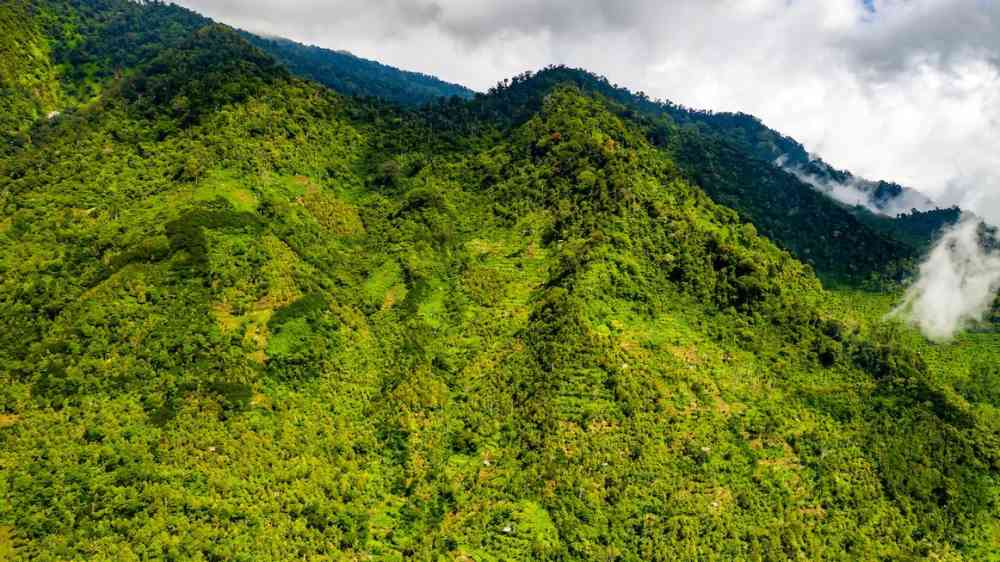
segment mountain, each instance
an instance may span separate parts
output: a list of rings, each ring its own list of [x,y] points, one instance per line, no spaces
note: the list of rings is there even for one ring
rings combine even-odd
[[[165,49],[176,47],[196,31],[213,23],[210,19],[179,6],[158,1],[104,0],[13,0],[0,7],[2,65],[0,69],[0,139],[7,147],[24,143],[18,136],[41,117],[74,110],[95,100],[107,85],[149,60]],[[395,102],[418,105],[443,97],[471,97],[472,91],[425,75],[404,71],[343,53],[305,46],[283,39],[263,38],[241,31],[242,36],[295,73],[335,88],[345,94],[380,98]]]
[[[263,37],[245,32],[244,37],[251,43],[272,56],[297,75],[314,80],[344,94],[375,97],[405,105],[416,106],[454,96],[466,99],[473,97],[474,92],[462,86],[445,82],[435,77],[413,72],[404,71],[373,61],[357,57],[349,53],[305,45],[282,38]]]
[[[23,135],[24,144],[0,161],[0,494],[0,553],[14,559],[693,559],[987,559],[996,552],[1000,503],[1000,452],[995,334],[978,334],[953,346],[931,346],[902,326],[879,322],[878,295],[828,291],[812,270],[705,188],[760,181],[749,170],[796,179],[724,142],[645,115],[571,80],[519,78],[478,97],[406,110],[376,99],[346,96],[296,76],[229,27],[208,24],[157,48],[99,89],[95,99],[54,119],[38,119]]]
[[[639,126],[648,140],[668,153],[685,176],[718,202],[735,210],[763,234],[813,268],[830,285],[894,284],[910,273],[928,240],[918,247],[894,235],[894,229],[875,229],[859,218],[857,210],[846,206],[818,190],[798,176],[774,165],[773,158],[760,158],[762,150],[795,154],[804,151],[798,143],[766,128],[750,116],[693,111],[665,102],[653,102],[643,94],[634,94],[586,71],[557,66],[535,73],[527,73],[501,84],[478,102],[476,112],[484,119],[517,124],[538,108],[548,91],[560,84],[570,83],[585,91],[595,93],[613,102],[614,111],[621,117]],[[747,131],[754,122],[759,130],[755,136],[762,139],[756,148],[745,141],[746,133],[738,135],[730,131]]]
[[[962,211],[956,207],[945,209],[937,209],[929,211],[923,211],[913,210],[908,213],[900,214],[892,218],[859,210],[857,216],[871,227],[924,252],[930,248],[932,242],[938,240],[942,230],[951,225],[957,224],[962,216]]]
[[[585,71],[554,66],[533,76],[523,75],[464,112],[462,120],[476,113],[475,126],[515,123],[539,104],[547,89],[566,81],[622,104],[621,115],[627,119],[644,122],[649,139],[669,149],[681,169],[714,199],[738,211],[764,234],[811,266],[830,285],[891,286],[905,279],[932,238],[917,240],[896,227],[876,228],[864,208],[845,205],[816,194],[818,182],[840,181],[853,176],[811,159],[799,143],[770,129],[751,116],[692,110],[629,92]],[[149,59],[155,52],[178,44],[195,31],[211,21],[182,7],[155,2],[137,3],[124,0],[18,0],[21,14],[37,13],[26,26],[42,30],[34,35],[13,33],[35,38],[42,52],[51,48],[52,69],[40,72],[45,79],[27,92],[35,109],[24,112],[17,128],[6,135],[8,147],[25,144],[24,128],[41,114],[54,115],[86,104],[113,79],[129,73],[139,60]],[[294,73],[332,87],[343,93],[419,106],[438,96],[467,98],[471,92],[422,75],[407,73],[348,55],[279,39],[266,39],[242,32],[243,36]],[[772,170],[776,154],[811,174],[800,171]],[[430,118],[437,121],[454,121],[457,111],[453,106]],[[16,98],[26,93],[23,88],[10,88]],[[921,223],[943,215],[931,214],[921,219]],[[927,231],[933,233],[947,225],[942,223]],[[900,186],[895,186],[878,192],[889,193]],[[714,156],[701,158],[707,151]]]

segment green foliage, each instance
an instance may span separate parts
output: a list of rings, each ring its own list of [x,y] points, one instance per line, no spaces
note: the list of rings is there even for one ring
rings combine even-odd
[[[892,219],[884,219],[885,227],[872,224],[792,175],[775,167],[772,162],[779,157],[803,166],[811,161],[800,144],[765,127],[758,119],[748,115],[693,110],[668,102],[653,101],[642,93],[635,94],[585,71],[555,65],[535,74],[528,73],[501,83],[474,105],[474,112],[485,118],[520,124],[539,108],[546,94],[558,85],[570,83],[615,102],[612,109],[620,116],[639,125],[646,139],[669,152],[681,172],[716,201],[735,210],[763,234],[813,267],[827,284],[860,286],[874,276],[899,281],[912,270],[913,263],[934,233],[914,228],[911,220],[897,226]]]
[[[45,117],[58,106],[59,94],[54,67],[50,58],[50,46],[36,20],[32,18],[27,2],[16,0],[0,5],[0,144],[0,154],[5,152],[9,143],[16,142],[18,134],[26,130],[31,123]]]
[[[991,363],[999,348],[995,334],[975,334],[953,346],[931,346],[904,328],[880,323],[888,297],[827,292],[806,266],[694,184],[674,153],[651,141],[649,123],[627,116],[621,106],[569,84],[525,101],[506,89],[471,102],[450,102],[412,113],[331,93],[280,72],[229,30],[210,26],[136,64],[135,72],[89,107],[32,129],[28,145],[0,163],[0,498],[0,553],[31,560],[256,559],[990,559],[998,545],[998,420]],[[173,108],[177,92],[186,92],[194,113]],[[501,117],[501,107],[523,107],[516,121]],[[209,90],[206,75],[224,81]]]
[[[243,41],[236,32],[219,24],[200,29],[178,47],[164,50],[147,64],[142,65],[141,70],[122,85],[122,96],[147,117],[158,115],[167,110],[184,126],[196,121],[201,115],[212,112],[227,104],[240,102],[262,92],[277,81],[288,77],[287,71],[272,59]]]
[[[938,239],[942,230],[957,223],[961,216],[961,210],[956,207],[945,209],[938,209],[927,211],[919,211],[915,209],[891,219],[861,210],[856,211],[857,217],[870,226],[906,243],[922,252],[926,252],[934,241]]]
[[[101,92],[111,79],[153,59],[163,50],[174,47],[189,39],[192,32],[211,23],[208,19],[176,5],[155,0],[140,2],[117,0],[25,0],[31,4],[52,44],[52,57],[60,72],[60,81],[67,98],[78,103],[87,103]]]

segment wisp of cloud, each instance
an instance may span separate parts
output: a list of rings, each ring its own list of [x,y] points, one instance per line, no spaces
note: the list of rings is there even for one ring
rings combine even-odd
[[[913,189],[905,188],[897,195],[881,200],[876,200],[875,182],[851,176],[846,181],[838,181],[828,177],[822,177],[806,170],[799,165],[789,164],[787,156],[783,155],[775,160],[773,164],[796,177],[797,179],[829,197],[846,205],[863,207],[872,213],[892,217],[907,213],[914,209],[924,211],[938,207],[930,198]],[[828,165],[820,161],[818,165],[830,169]]]
[[[944,232],[920,267],[917,280],[908,290],[902,302],[886,317],[901,318],[919,329],[928,339],[938,342],[948,342],[961,330],[982,321],[991,308],[997,291],[1000,287],[1000,253],[988,250],[982,245],[980,219],[967,213],[957,224]]]

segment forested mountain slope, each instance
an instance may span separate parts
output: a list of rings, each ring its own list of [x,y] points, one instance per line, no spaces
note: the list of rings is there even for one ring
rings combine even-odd
[[[717,202],[736,210],[762,233],[813,267],[828,283],[857,285],[898,281],[910,271],[929,239],[920,246],[910,245],[911,238],[897,237],[893,227],[874,229],[855,211],[830,198],[761,156],[762,151],[806,151],[797,143],[766,128],[751,116],[692,111],[666,102],[653,102],[642,94],[634,94],[588,72],[564,67],[551,67],[537,73],[527,73],[501,84],[472,105],[472,111],[487,121],[516,124],[527,118],[540,106],[547,92],[562,84],[570,83],[615,102],[614,111],[622,118],[636,124],[650,142],[667,152],[686,176]],[[760,146],[751,145],[732,130],[744,131],[754,122],[759,130]],[[883,222],[894,223],[887,216]]]
[[[737,213],[712,201],[668,151],[650,141],[649,126],[622,115],[622,106],[570,84],[554,85],[507,121],[489,112],[512,101],[503,91],[416,112],[346,97],[295,77],[225,26],[210,25],[153,54],[79,111],[34,126],[28,144],[0,162],[0,495],[0,550],[16,559],[623,559],[984,559],[994,554],[998,538],[998,423],[996,394],[974,391],[907,345],[898,328],[869,324],[834,306],[809,268],[764,238]]]
[[[55,72],[49,52],[49,47],[38,24],[24,4],[16,2],[0,4],[0,140],[27,128],[32,123],[44,117],[57,106],[59,97],[55,79]]]
[[[6,149],[25,143],[24,133],[31,124],[53,112],[71,111],[94,100],[113,79],[128,73],[164,49],[176,47],[197,30],[212,23],[208,18],[176,5],[158,1],[104,0],[12,0],[0,6],[0,138]],[[471,97],[470,90],[423,75],[404,71],[341,53],[303,46],[287,40],[267,39],[243,33],[259,47],[298,74],[335,88],[343,94],[374,97],[416,105],[449,96]]]
[[[908,214],[911,210],[907,203],[920,207],[919,211],[933,211],[931,201],[914,190],[892,182],[863,180],[844,170],[839,170],[810,154],[801,143],[766,126],[756,117],[743,113],[717,112],[693,109],[667,101],[650,100],[642,91],[636,94],[616,85],[612,85],[604,78],[582,70],[563,67],[546,69],[557,81],[573,81],[583,88],[599,92],[606,96],[645,114],[655,116],[669,116],[674,123],[696,131],[699,135],[725,142],[742,154],[769,163],[779,163],[782,168],[796,171],[814,183],[828,183],[832,186],[849,185],[862,192],[870,193],[871,206],[894,216],[894,208]],[[931,212],[922,220],[926,221],[935,215]]]
[[[814,268],[829,285],[882,286],[900,281],[912,271],[915,262],[937,231],[948,223],[929,224],[948,215],[921,212],[907,224],[930,226],[918,232],[888,217],[872,217],[866,210],[848,208],[817,192],[809,183],[772,165],[777,154],[797,166],[823,170],[816,176],[827,182],[850,175],[811,160],[800,144],[768,128],[749,115],[697,111],[632,93],[584,71],[555,66],[533,76],[523,75],[467,106],[431,110],[431,121],[466,132],[490,127],[503,130],[535,112],[546,92],[556,85],[569,82],[620,103],[619,116],[643,124],[648,139],[668,150],[686,176],[719,202],[733,208],[774,241]],[[162,49],[174,47],[210,20],[180,7],[156,2],[137,3],[126,0],[15,0],[5,12],[5,27],[20,31],[10,34],[11,49],[28,49],[30,57],[11,57],[5,80],[18,86],[5,88],[0,102],[11,107],[1,139],[7,152],[31,141],[26,129],[43,115],[71,111],[91,101],[104,88]],[[447,97],[468,98],[472,92],[427,76],[401,71],[352,56],[279,39],[243,35],[297,75],[315,80],[346,94],[379,98],[412,106]]]
[[[455,96],[465,99],[473,97],[474,92],[462,86],[445,82],[435,77],[413,72],[404,71],[347,53],[303,44],[280,38],[263,37],[245,32],[244,37],[251,43],[274,57],[296,75],[316,81],[344,94],[375,97],[408,106],[419,106],[439,99]]]

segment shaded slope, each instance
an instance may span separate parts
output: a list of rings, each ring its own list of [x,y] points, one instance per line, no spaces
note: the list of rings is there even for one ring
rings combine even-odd
[[[435,77],[419,73],[405,71],[373,61],[357,57],[349,53],[301,44],[287,39],[263,37],[244,32],[244,37],[250,42],[274,57],[296,75],[314,80],[343,94],[378,98],[403,105],[415,106],[454,96],[466,99],[473,97],[473,92],[462,86],[445,82]]]
[[[666,143],[679,165],[689,173],[694,182],[719,203],[733,208],[760,229],[761,233],[780,244],[812,267],[829,283],[849,283],[878,282],[881,277],[899,281],[919,255],[915,248],[896,238],[892,231],[880,231],[865,224],[846,208],[787,173],[766,162],[749,157],[724,141],[700,135],[689,130],[680,129]]]
[[[925,211],[914,210],[900,215],[893,219],[858,209],[855,214],[861,220],[876,229],[885,232],[894,238],[905,242],[922,252],[926,252],[944,229],[959,222],[962,212],[958,207]]]
[[[237,32],[219,24],[199,29],[175,48],[166,49],[158,54],[135,75],[128,78],[122,86],[121,96],[133,107],[152,117],[167,111],[184,126],[193,122],[203,115],[212,113],[227,104],[238,103],[263,92],[278,81],[286,81],[290,76],[287,70],[270,57],[244,41]]]
[[[135,2],[124,0],[22,0],[30,5],[52,47],[52,61],[59,69],[60,84],[64,92],[65,102],[70,107],[87,102],[100,93],[112,78],[150,60],[165,48],[171,48],[186,40],[193,31],[212,23],[209,19],[176,5],[159,2]]]

